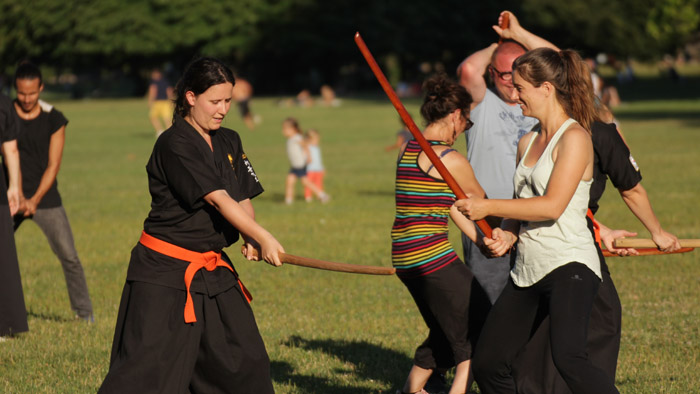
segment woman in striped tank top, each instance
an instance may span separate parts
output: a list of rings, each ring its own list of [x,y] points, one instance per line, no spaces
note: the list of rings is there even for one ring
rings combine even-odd
[[[417,348],[412,369],[401,393],[420,393],[434,369],[443,371],[457,365],[451,393],[465,393],[470,383],[470,360],[480,326],[478,321],[483,319],[489,305],[482,289],[479,296],[473,297],[478,285],[471,272],[455,253],[448,240],[448,217],[452,219],[462,231],[476,242],[477,233],[473,224],[453,207],[455,196],[415,140],[409,140],[402,148],[397,167],[396,184],[396,216],[392,231],[392,260],[398,276],[411,293],[430,332],[427,339]],[[472,98],[464,88],[444,75],[437,75],[427,80],[423,88],[426,94],[421,113],[427,124],[423,134],[442,161],[464,191],[483,197],[485,193],[478,183],[466,158],[451,148],[457,137],[473,125],[468,115]],[[478,300],[484,309],[470,311],[470,305]],[[469,318],[476,313],[482,318]]]

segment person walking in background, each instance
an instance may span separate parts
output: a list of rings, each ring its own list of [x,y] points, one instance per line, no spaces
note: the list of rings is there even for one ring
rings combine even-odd
[[[256,222],[251,199],[260,194],[263,189],[243,148],[238,132],[220,127],[230,108],[235,80],[229,68],[215,58],[199,58],[189,65],[178,83],[174,123],[156,142],[146,168],[152,203],[139,243],[133,248],[116,324],[109,370],[99,393],[273,393],[269,359],[249,302],[251,297],[239,279],[230,259],[222,250],[243,237],[246,258],[254,259],[253,248],[260,247],[260,258],[275,266],[281,266],[280,255],[284,250],[277,240]]]
[[[389,152],[395,149],[401,149],[404,145],[407,142],[413,138],[410,132],[405,124],[399,116],[399,120],[401,127],[396,133],[396,139],[394,143],[385,147],[385,152]]]
[[[286,179],[285,186],[285,202],[288,206],[294,202],[294,190],[297,180],[300,180],[303,186],[309,188],[312,192],[321,202],[326,203],[330,200],[330,196],[309,180],[307,176],[307,167],[310,162],[311,158],[308,145],[304,140],[303,134],[296,119],[289,117],[282,122],[282,133],[287,138],[286,147],[288,159],[291,167]]]
[[[483,320],[489,308],[489,302],[469,269],[458,257],[448,240],[448,217],[473,241],[478,241],[475,225],[458,212],[453,204],[455,196],[425,154],[416,140],[409,140],[401,148],[396,173],[396,215],[392,230],[392,261],[398,277],[409,291],[430,331],[425,341],[416,349],[413,366],[400,393],[421,393],[434,370],[441,371],[457,366],[450,394],[467,393],[471,384],[470,362]],[[424,84],[425,98],[420,111],[427,125],[422,133],[464,192],[484,197],[484,191],[477,182],[468,160],[451,147],[459,136],[472,125],[469,115],[471,97],[464,88],[441,73],[428,79]]]
[[[71,306],[77,317],[89,322],[94,321],[93,311],[84,272],[75,247],[72,231],[57,186],[57,177],[61,164],[65,140],[65,132],[68,121],[62,113],[49,104],[39,99],[44,86],[40,69],[33,64],[26,62],[18,66],[14,80],[17,96],[13,106],[15,115],[18,119],[19,131],[17,142],[20,154],[20,162],[22,185],[22,193],[19,211],[14,217],[14,226],[15,232],[26,219],[32,219],[43,231],[54,253],[62,264]]]
[[[11,100],[0,92],[0,151],[6,171],[0,171],[0,277],[4,283],[0,287],[0,338],[0,342],[19,333],[28,331],[27,313],[23,295],[21,279],[14,238],[12,216],[18,211],[20,204],[20,162],[16,139],[18,130],[16,118],[13,112]],[[7,181],[4,177],[7,172]]]
[[[251,131],[255,129],[255,124],[259,121],[259,117],[252,114],[250,107],[250,103],[253,93],[253,87],[248,81],[239,77],[236,77],[236,82],[233,88],[233,99],[236,103],[238,107],[239,113],[245,124]]]
[[[307,177],[312,184],[316,185],[318,189],[324,192],[324,188],[325,168],[323,164],[320,143],[320,135],[316,129],[309,129],[306,134],[306,142],[309,150],[310,160],[307,169]],[[305,198],[307,202],[312,202],[313,192],[309,187],[305,186],[304,191]]]
[[[492,215],[505,218],[501,228],[494,229],[493,239],[485,239],[484,243],[496,254],[503,254],[518,242],[517,253],[508,283],[488,315],[477,349],[473,367],[476,379],[483,393],[517,393],[516,383],[512,373],[512,365],[517,355],[528,342],[543,316],[549,316],[550,339],[554,364],[573,393],[618,393],[611,377],[590,361],[586,348],[591,309],[602,279],[600,259],[586,221],[586,213],[594,171],[594,154],[590,131],[596,112],[588,68],[575,51],[538,48],[518,57],[513,64],[513,100],[517,100],[524,114],[539,119],[541,129],[523,136],[518,144],[517,165],[513,181],[516,199],[484,199],[478,196],[457,201],[454,205],[472,221]]]
[[[172,102],[173,94],[173,89],[170,83],[160,70],[154,69],[151,74],[151,79],[149,84],[148,93],[149,119],[155,130],[157,137],[172,124],[173,106]]]

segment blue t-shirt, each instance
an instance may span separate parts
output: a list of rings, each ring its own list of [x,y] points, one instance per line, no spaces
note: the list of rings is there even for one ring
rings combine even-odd
[[[499,98],[495,93],[487,89],[484,99],[471,111],[471,119],[474,123],[473,127],[467,131],[467,157],[473,169],[478,182],[483,188],[490,199],[511,199],[513,195],[513,178],[516,166],[517,147],[519,139],[533,128],[538,122],[535,118],[524,116],[519,105],[510,105]]]

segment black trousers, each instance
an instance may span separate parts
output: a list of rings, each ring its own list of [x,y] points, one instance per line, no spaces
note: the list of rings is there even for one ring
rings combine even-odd
[[[621,333],[621,306],[619,297],[612,279],[607,271],[603,271],[603,279],[593,305],[589,326],[587,348],[588,355],[592,363],[600,368],[614,381],[620,345]],[[529,342],[518,355],[512,366],[518,394],[571,394],[570,390],[556,368],[552,359],[550,340],[549,318],[545,317]]]
[[[527,343],[545,316],[549,317],[551,352],[554,364],[568,386],[575,393],[605,394],[618,392],[612,380],[602,370],[591,363],[586,352],[587,333],[591,310],[600,282],[599,278],[585,265],[573,262],[557,268],[531,287],[519,288],[510,280],[488,316],[478,344],[473,362],[474,374],[481,391],[486,394],[497,393],[516,393],[516,386],[512,371],[512,365],[518,354]]]
[[[238,285],[213,297],[197,293],[192,293],[197,323],[185,324],[183,315],[186,291],[142,282],[127,282],[122,295],[112,351],[110,369],[98,393],[273,393],[269,359],[249,305]]]
[[[465,264],[456,260],[445,267],[427,275],[409,279],[401,279],[411,294],[426,324],[430,329],[428,337],[415,351],[414,364],[425,369],[447,369],[472,358],[473,349],[490,306],[487,296]]]
[[[622,314],[622,308],[619,296],[600,247],[596,244],[600,260],[603,279],[593,304],[589,326],[587,349],[591,362],[603,370],[614,382],[621,340]],[[513,372],[519,394],[571,394],[570,390],[556,368],[552,360],[548,317],[540,324],[530,341],[518,356],[513,365]],[[592,222],[587,218],[589,229],[593,232]]]
[[[12,335],[28,331],[27,311],[25,305],[18,260],[17,256],[9,206],[0,204],[0,278],[2,278],[2,284],[0,287],[0,336]],[[0,193],[5,193],[4,184],[0,186]]]

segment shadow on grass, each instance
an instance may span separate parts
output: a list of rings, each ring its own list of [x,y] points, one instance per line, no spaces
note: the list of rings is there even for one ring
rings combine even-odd
[[[56,315],[52,315],[43,313],[38,313],[30,311],[28,311],[27,314],[28,317],[42,320],[58,322],[70,322],[75,320],[73,319],[72,319]]]
[[[394,387],[403,383],[412,364],[412,359],[400,352],[364,341],[351,341],[328,339],[307,340],[298,336],[292,336],[282,345],[312,351],[319,351],[332,356],[342,361],[353,365],[353,371],[333,371],[334,374],[351,373],[357,376],[360,380],[377,382],[384,386]],[[342,387],[326,378],[295,373],[293,366],[285,362],[279,361],[272,361],[272,376],[275,381],[281,383],[291,383],[305,393],[317,394],[328,393],[355,394],[375,392],[377,388],[363,387]]]

